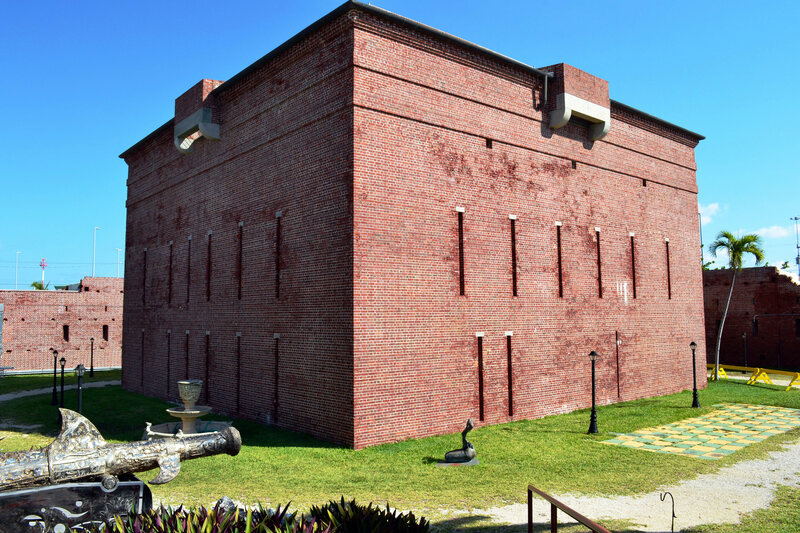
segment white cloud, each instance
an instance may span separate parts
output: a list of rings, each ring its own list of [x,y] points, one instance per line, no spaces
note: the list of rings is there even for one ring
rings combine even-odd
[[[719,203],[714,202],[705,206],[699,203],[699,209],[701,216],[701,224],[704,226],[708,224],[712,221],[712,217],[718,212],[720,208]]]
[[[792,235],[792,229],[787,227],[779,226],[772,226],[770,227],[762,228],[755,231],[755,233],[763,237],[768,238],[783,238]]]
[[[715,263],[714,267],[718,267],[727,268],[729,261],[729,257],[726,249],[719,249],[717,252],[716,257],[707,251],[705,254],[705,261],[712,261]]]

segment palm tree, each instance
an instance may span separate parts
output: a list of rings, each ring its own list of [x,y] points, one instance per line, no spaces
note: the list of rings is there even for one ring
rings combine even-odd
[[[40,281],[33,281],[30,286],[35,290],[48,290],[50,284],[49,282],[45,285]]]
[[[764,258],[764,253],[761,247],[762,242],[760,236],[753,234],[748,234],[738,238],[728,231],[721,231],[714,242],[710,246],[709,250],[715,258],[718,250],[724,250],[728,253],[729,259],[728,265],[732,272],[732,278],[729,292],[725,308],[717,335],[715,358],[715,366],[713,380],[717,382],[719,373],[719,360],[721,341],[724,324],[728,312],[736,276],[742,268],[743,254],[748,253],[755,257],[755,264],[758,265]]]

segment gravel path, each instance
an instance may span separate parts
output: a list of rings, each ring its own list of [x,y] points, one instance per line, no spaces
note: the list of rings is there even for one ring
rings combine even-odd
[[[640,531],[657,532],[669,532],[671,525],[671,503],[668,495],[663,503],[660,499],[660,493],[667,491],[675,498],[675,531],[703,524],[739,523],[742,515],[770,505],[778,485],[800,486],[800,441],[784,446],[783,450],[770,453],[767,459],[740,462],[721,469],[717,473],[700,475],[694,479],[663,487],[658,491],[639,496],[593,497],[564,494],[552,496],[582,514],[602,524],[603,520],[614,519],[626,519],[634,521]],[[527,524],[527,504],[513,504],[507,506],[484,509],[474,509],[468,514],[490,516],[494,522],[510,524]],[[549,523],[549,504],[542,499],[534,499],[534,521],[538,523]],[[559,512],[559,521],[563,524],[576,523],[565,514]]]
[[[3,402],[25,397],[38,395],[49,394],[52,392],[52,388],[42,388],[40,389],[26,390],[3,394],[0,394],[0,402]],[[83,384],[83,388],[96,388],[122,384],[118,379],[113,381],[102,381]],[[77,389],[77,384],[72,385],[65,385],[64,390],[72,390]]]

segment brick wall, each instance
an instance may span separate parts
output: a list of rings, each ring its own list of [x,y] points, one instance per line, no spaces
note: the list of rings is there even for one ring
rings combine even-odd
[[[694,150],[698,137],[611,102],[612,130],[602,142],[589,142],[587,124],[577,120],[554,133],[536,104],[542,96],[540,80],[531,71],[385,16],[367,6],[344,6],[212,93],[222,140],[195,142],[195,152],[181,155],[173,146],[170,122],[122,155],[129,165],[124,386],[153,396],[176,398],[175,380],[186,377],[208,379],[206,402],[216,409],[320,436],[355,448],[460,429],[467,417],[479,418],[477,331],[482,337],[484,423],[536,417],[586,407],[590,401],[589,352],[597,349],[599,400],[603,404],[691,388],[691,340],[700,342],[700,369],[704,352]],[[510,215],[515,215],[518,295],[512,296]],[[465,294],[460,296],[459,227],[457,207],[461,207]],[[513,416],[509,414],[507,332],[511,334]],[[557,234],[560,230],[563,296],[559,296]],[[602,292],[598,280],[596,227],[600,228]],[[630,233],[634,233],[636,298],[633,294]],[[591,87],[591,76],[566,65],[571,73]],[[280,216],[280,257],[276,258],[277,210]],[[276,271],[280,273],[280,296],[275,295]]]
[[[352,444],[352,229],[350,223],[352,177],[351,36],[342,19],[282,53],[266,68],[258,69],[214,97],[220,119],[221,141],[196,140],[192,154],[181,154],[174,147],[171,128],[166,128],[124,158],[129,165],[126,258],[126,328],[123,384],[126,388],[166,399],[178,399],[176,380],[188,378],[205,379],[203,402],[220,411],[303,431],[345,444]],[[276,258],[278,211],[280,215],[280,255]],[[280,266],[279,295],[276,291],[276,260]]]
[[[746,353],[746,366],[782,369],[800,370],[800,286],[788,276],[782,274],[774,267],[743,268],[736,278],[729,311],[724,325],[719,362],[744,366]],[[732,274],[730,270],[703,271],[703,279],[708,357],[708,363],[714,363],[717,335],[729,293]]]
[[[80,291],[62,291],[0,290],[0,304],[3,304],[2,355],[0,366],[14,367],[14,371],[32,371],[52,369],[53,359],[51,349],[58,350],[59,356],[67,359],[65,367],[70,369],[82,363],[89,369],[91,356],[92,338],[94,338],[94,368],[117,367],[121,365],[123,285],[122,278],[84,277],[80,283]],[[68,340],[65,339],[64,326],[68,327]],[[107,338],[104,338],[104,326],[107,326]]]
[[[461,429],[467,417],[480,418],[477,331],[485,334],[482,342],[484,414],[486,424],[535,417],[589,406],[591,389],[589,351],[600,352],[597,371],[599,402],[608,403],[689,389],[692,385],[690,341],[697,340],[703,353],[703,322],[693,142],[671,140],[614,117],[611,132],[602,142],[588,143],[586,127],[577,123],[555,133],[545,126],[533,99],[539,88],[538,79],[462,56],[433,39],[408,35],[381,20],[360,17],[355,34],[355,240],[354,282],[356,447]],[[463,207],[465,295],[459,295],[458,207]],[[512,295],[511,215],[515,215],[518,297]],[[513,417],[509,416],[507,331],[511,331]],[[558,297],[557,222],[561,222],[563,298]],[[598,297],[596,226],[600,228],[603,298]],[[634,232],[637,295],[634,300],[629,233]],[[665,239],[669,239],[671,291],[668,295]]]

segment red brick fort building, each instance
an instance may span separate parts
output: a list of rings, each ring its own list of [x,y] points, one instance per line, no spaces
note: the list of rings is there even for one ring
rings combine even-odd
[[[123,385],[128,389],[163,398],[177,398],[177,378],[205,379],[205,402],[220,411],[307,433],[354,448],[460,430],[469,416],[479,425],[538,417],[588,407],[591,396],[589,351],[598,350],[598,401],[605,404],[692,388],[690,341],[701,344],[696,365],[704,381],[705,343],[694,148],[704,137],[610,99],[608,82],[565,64],[534,68],[448,34],[369,5],[348,1],[227,81],[203,80],[176,99],[174,117],[121,155],[129,166],[127,216]]]

